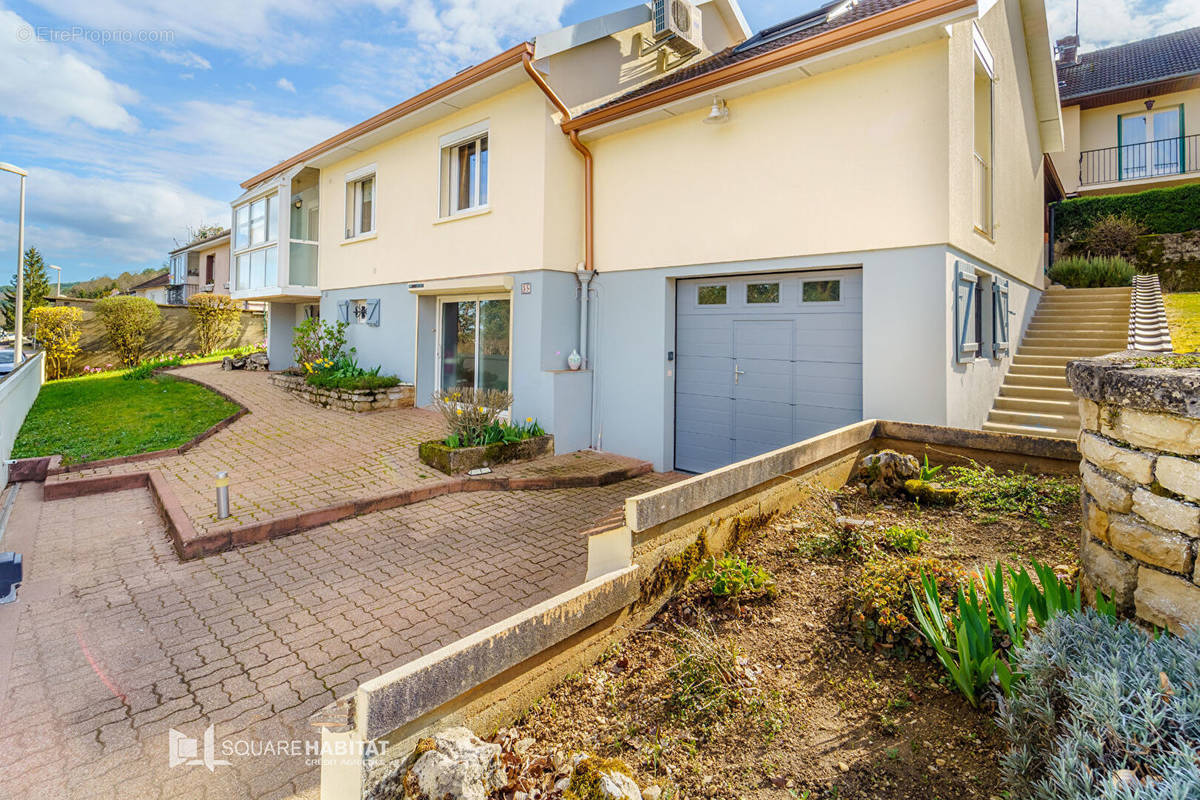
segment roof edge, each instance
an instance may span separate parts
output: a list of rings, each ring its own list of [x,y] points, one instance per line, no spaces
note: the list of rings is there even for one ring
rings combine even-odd
[[[976,5],[976,0],[916,0],[908,4],[876,14],[816,36],[811,37],[664,87],[655,91],[585,113],[562,124],[564,132],[582,131],[680,99],[698,94],[808,58],[854,44],[891,31],[930,20]]]
[[[533,56],[533,46],[528,42],[523,42],[485,61],[461,71],[452,77],[418,94],[287,159],[241,183],[241,188],[247,189],[309,159],[348,142],[450,95],[469,85],[516,65],[520,64],[525,55]]]
[[[227,229],[221,234],[193,241],[173,250],[169,251],[168,255],[173,255],[194,249],[203,249],[215,243],[219,243],[223,239],[229,239],[231,234],[231,229]]]
[[[1074,95],[1062,96],[1061,101],[1064,107],[1078,104],[1082,101],[1106,95],[1144,87],[1151,88],[1164,84],[1191,78],[1200,79],[1200,72],[1192,70],[1174,73],[1142,81],[1135,81],[1116,85],[1102,89]]]

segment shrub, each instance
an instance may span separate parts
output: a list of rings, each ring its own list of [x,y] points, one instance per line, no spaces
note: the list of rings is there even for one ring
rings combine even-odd
[[[913,589],[920,587],[921,575],[926,573],[936,584],[944,612],[949,612],[956,593],[968,580],[967,574],[961,567],[932,558],[916,556],[878,556],[865,564],[861,573],[850,581],[850,614],[857,642],[864,647],[884,646],[903,656],[923,647],[919,634],[913,626]]]
[[[35,330],[35,335],[45,354],[48,376],[51,380],[63,377],[69,373],[70,363],[79,353],[82,334],[79,326],[83,318],[82,309],[66,306],[41,306],[32,309],[29,313],[29,319]]]
[[[903,551],[909,553],[916,553],[924,542],[928,540],[929,536],[924,530],[918,527],[908,527],[895,525],[882,530],[881,538],[884,545],[895,550]]]
[[[1088,800],[1095,799],[1200,797],[1200,763],[1196,759],[1196,744],[1200,739],[1200,705],[1196,701],[1195,679],[1200,672],[1200,630],[1179,637],[1165,635],[1153,639],[1132,624],[1103,617],[1090,611],[1056,617],[1015,654],[1013,668],[1027,676],[1013,688],[1011,699],[1001,702],[998,721],[1010,745],[999,761],[1013,798],[1021,800]]]
[[[1150,190],[1138,193],[1076,198],[1063,201],[1056,206],[1055,217],[1056,238],[1072,242],[1082,242],[1090,228],[1101,218],[1112,215],[1125,215],[1137,221],[1150,234],[1179,233],[1200,228],[1200,184],[1188,184],[1178,187]]]
[[[101,299],[96,303],[95,310],[105,329],[111,346],[125,365],[136,366],[141,360],[149,333],[158,322],[160,317],[158,306],[148,298],[133,296],[113,296]]]
[[[188,305],[195,327],[195,332],[201,354],[209,354],[237,335],[240,323],[240,312],[235,301],[230,296],[217,294],[199,293],[189,298]]]
[[[973,462],[971,466],[952,466],[948,468],[947,484],[960,488],[959,503],[967,507],[979,511],[997,514],[1011,514],[1030,518],[1042,527],[1050,527],[1047,511],[1065,509],[1078,501],[1079,491],[1077,483],[1061,478],[1013,472],[998,473],[989,466],[983,466]]]
[[[339,320],[333,323],[322,323],[318,318],[309,318],[294,328],[293,345],[295,360],[298,365],[314,364],[320,361],[334,362],[342,355],[346,344],[346,331],[348,324]]]
[[[689,579],[707,584],[713,596],[719,598],[733,598],[742,595],[759,595],[769,598],[774,598],[777,592],[774,576],[762,567],[748,562],[738,556],[726,553],[721,558],[711,557],[700,564],[692,573]]]
[[[1111,213],[1100,217],[1089,227],[1082,242],[1090,254],[1103,257],[1131,257],[1136,251],[1138,238],[1142,231],[1142,225],[1126,211]]]
[[[452,447],[469,446],[486,443],[485,429],[494,428],[498,423],[498,419],[512,404],[513,398],[510,392],[492,389],[464,388],[436,391],[433,396],[433,405],[443,416],[449,429],[448,445]],[[452,438],[457,444],[450,444]]]
[[[317,372],[306,376],[306,382],[314,387],[352,391],[374,391],[394,387],[401,382],[399,378],[394,376],[371,374],[356,376],[339,376],[331,373]]]
[[[1070,288],[1126,287],[1131,285],[1135,271],[1133,266],[1123,258],[1115,257],[1084,257],[1072,256],[1056,261],[1051,267],[1048,274],[1051,280]]]

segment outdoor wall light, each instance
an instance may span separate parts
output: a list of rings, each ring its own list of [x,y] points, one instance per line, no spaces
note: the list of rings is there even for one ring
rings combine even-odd
[[[1153,107],[1155,103],[1155,100],[1152,99],[1145,101],[1145,107],[1147,111],[1150,111]]]
[[[702,120],[706,124],[722,124],[728,121],[729,115],[729,111],[724,99],[719,96],[714,96],[711,108],[709,114]]]

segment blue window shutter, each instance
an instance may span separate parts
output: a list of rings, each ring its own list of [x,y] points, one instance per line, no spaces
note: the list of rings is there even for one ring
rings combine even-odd
[[[1001,358],[1009,354],[1010,350],[1009,321],[1009,280],[996,277],[992,279],[993,339],[993,358]]]
[[[963,262],[955,261],[956,278],[955,283],[955,334],[956,358],[959,363],[970,363],[976,356],[979,346],[976,340],[973,314],[977,281],[974,267]]]
[[[367,311],[367,315],[366,324],[370,326],[380,326],[380,299],[369,299],[366,301]]]
[[[339,301],[337,306],[338,312],[338,318],[340,322],[350,323],[350,306],[349,301]]]

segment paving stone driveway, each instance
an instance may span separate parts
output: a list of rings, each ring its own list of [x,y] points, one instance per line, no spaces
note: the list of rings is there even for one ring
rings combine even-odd
[[[182,455],[67,473],[61,479],[159,469],[198,531],[215,527],[214,477],[219,470],[230,472],[232,518],[221,522],[222,527],[247,523],[440,480],[446,477],[418,461],[417,444],[444,435],[444,425],[438,413],[425,409],[389,409],[363,413],[316,407],[271,384],[267,372],[221,371],[219,364],[202,364],[171,371],[216,388],[249,409],[250,413]]]
[[[38,484],[23,484],[4,544],[19,541],[26,559],[26,581],[19,604],[0,607],[0,798],[316,798],[319,771],[302,756],[229,757],[229,766],[168,766],[168,729],[198,738],[213,724],[220,759],[222,741],[317,740],[308,715],[368,679],[578,583],[584,576],[587,528],[617,512],[625,498],[679,478],[660,473],[601,488],[453,495],[345,521],[191,562],[179,563],[145,489],[42,503]]]

